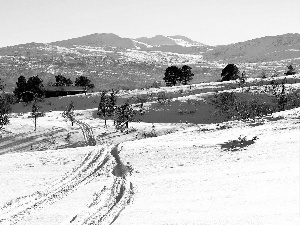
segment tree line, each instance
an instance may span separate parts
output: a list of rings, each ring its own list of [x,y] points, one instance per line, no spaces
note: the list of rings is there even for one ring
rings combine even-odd
[[[32,101],[36,98],[42,98],[44,95],[45,87],[44,89],[43,80],[37,75],[35,76],[29,77],[28,80],[23,76],[19,76],[17,81],[15,90],[13,92],[18,102],[19,101],[28,102]],[[94,88],[94,84],[91,83],[90,79],[84,76],[80,76],[75,79],[74,86],[81,87],[83,87],[87,89],[91,89]],[[72,86],[73,84],[72,80],[63,76],[60,74],[56,76],[55,77],[56,82],[52,84],[52,86],[63,87]]]
[[[174,86],[178,84],[187,85],[193,79],[194,75],[191,70],[192,68],[189,66],[185,65],[180,68],[176,66],[171,66],[166,68],[163,79],[165,82],[167,87],[168,86]],[[243,80],[245,77],[245,72],[241,73],[238,67],[234,64],[228,64],[222,69],[221,76],[221,82],[226,81],[241,79]],[[286,75],[292,75],[296,74],[295,68],[291,65],[290,65],[288,66],[287,67],[287,72],[283,73]]]
[[[111,92],[103,91],[101,92],[97,115],[105,121],[105,126],[107,118],[113,118],[116,128],[119,129],[127,128],[130,121],[135,121],[134,117],[138,114],[144,114],[143,103],[142,103],[139,109],[133,109],[132,105],[127,102],[122,105],[118,106],[116,97],[117,91],[112,90]],[[16,83],[16,87],[14,91],[14,94],[18,101],[22,101],[26,102],[33,101],[32,110],[32,115],[35,120],[35,126],[37,117],[40,115],[39,108],[37,104],[37,99],[44,97],[44,89],[43,80],[37,76],[28,77],[28,81],[24,76],[20,76]],[[186,85],[192,80],[194,75],[191,70],[191,67],[185,65],[180,68],[176,66],[171,66],[166,69],[163,80],[165,81],[167,86],[173,86],[177,84],[181,84]],[[0,78],[0,131],[9,121],[9,117],[8,115],[11,110],[11,106],[14,102],[10,95],[7,95],[4,91],[4,85]],[[239,68],[234,64],[227,64],[221,73],[221,81],[226,81],[240,79],[242,80],[244,76],[244,71],[241,75]],[[68,86],[72,86],[73,84],[72,80],[59,74],[60,75],[55,76],[55,82],[51,85],[61,87]],[[94,86],[88,78],[83,76],[80,76],[75,79],[74,85],[77,86],[89,88],[93,88]],[[285,75],[291,75],[296,74],[294,67],[290,64]],[[69,105],[67,117],[71,120],[75,115],[70,112],[74,109],[74,105]]]

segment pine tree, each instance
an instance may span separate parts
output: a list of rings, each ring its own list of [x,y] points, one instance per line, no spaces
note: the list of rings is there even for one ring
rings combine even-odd
[[[27,81],[25,77],[24,76],[20,76],[18,79],[17,83],[16,81],[16,86],[17,86],[14,91],[14,94],[19,101],[23,98],[22,97],[23,93],[25,93],[27,89]]]
[[[240,72],[238,68],[235,64],[228,64],[222,71],[221,75],[222,79],[221,81],[225,81],[234,80],[238,79],[239,77]]]
[[[105,126],[107,125],[106,120],[107,122],[107,118],[113,115],[115,109],[116,101],[116,96],[114,91],[112,91],[110,95],[109,94],[108,96],[106,91],[102,91],[98,108],[97,116],[98,114],[100,118],[101,117],[104,118],[105,122]]]
[[[180,74],[179,81],[180,82],[184,85],[186,85],[192,80],[194,75],[191,71],[192,68],[189,66],[185,65],[180,69],[181,71],[182,72],[178,74]]]
[[[67,78],[63,76],[60,74],[56,76],[55,75],[56,83],[55,82],[54,86],[71,86],[73,83],[70,78]]]
[[[134,121],[134,118],[135,112],[131,106],[127,103],[124,104],[118,107],[116,107],[115,112],[115,125],[116,129],[118,129],[123,130],[125,125],[125,128],[128,128],[130,122]]]
[[[167,86],[175,86],[177,82],[181,76],[181,70],[176,66],[171,66],[167,68],[164,75],[165,75],[163,79],[165,82]]]

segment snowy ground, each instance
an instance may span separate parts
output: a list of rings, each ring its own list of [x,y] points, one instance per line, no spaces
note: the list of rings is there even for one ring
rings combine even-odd
[[[56,101],[52,99],[43,103],[46,115],[38,119],[36,132],[33,131],[34,125],[33,120],[26,111],[26,107],[16,106],[11,116],[11,123],[5,127],[0,144],[0,178],[1,182],[0,203],[0,224],[40,225],[69,224],[137,224],[254,224],[300,224],[299,169],[300,129],[300,108],[284,111],[268,116],[256,122],[218,122],[220,118],[211,117],[212,109],[204,102],[201,106],[204,110],[198,113],[210,121],[195,123],[182,123],[178,121],[195,120],[186,116],[184,120],[178,113],[168,114],[173,117],[172,122],[166,123],[167,118],[153,110],[148,111],[148,122],[131,123],[129,131],[125,133],[115,131],[112,121],[108,121],[108,127],[104,129],[104,121],[94,116],[97,104],[94,100],[98,94],[88,96],[66,97]],[[214,83],[168,88],[162,89],[172,94],[172,98],[184,102],[188,99],[203,99],[215,90],[226,90],[230,83]],[[60,115],[64,107],[71,99],[77,107],[75,118],[90,126],[97,142],[97,146],[87,146],[79,124],[73,126]],[[120,99],[144,93],[142,91],[120,93]],[[125,168],[128,162],[134,168],[131,176]],[[119,157],[114,154],[114,144],[118,144]],[[157,137],[145,138],[152,131]],[[174,111],[176,104],[171,105],[168,110]],[[157,106],[153,103],[149,103],[150,108]],[[154,89],[150,92],[162,91]],[[53,112],[49,111],[51,105]],[[69,132],[70,138],[66,138]]]

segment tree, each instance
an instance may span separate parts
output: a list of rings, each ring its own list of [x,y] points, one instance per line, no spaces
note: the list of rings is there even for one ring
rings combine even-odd
[[[225,81],[234,80],[238,79],[239,77],[240,72],[238,68],[235,64],[228,64],[222,71],[221,75],[222,79],[221,81]]]
[[[27,82],[26,79],[24,76],[20,76],[18,79],[18,80],[16,83],[17,86],[14,91],[14,94],[18,100],[19,101],[23,100],[21,101],[28,102],[34,100],[35,97],[40,98],[44,97],[43,83],[42,79],[41,79],[37,76],[30,77]]]
[[[4,87],[5,87],[4,83],[1,79],[0,77],[0,91],[4,93]]]
[[[94,88],[94,84],[91,83],[91,80],[84,76],[80,76],[76,78],[75,82],[75,86],[80,86],[91,89]]]
[[[56,76],[55,75],[56,83],[54,83],[54,86],[71,86],[73,83],[70,78],[67,78],[63,76],[60,74]]]
[[[123,130],[125,125],[126,128],[128,128],[129,122],[135,121],[134,120],[133,116],[134,118],[135,113],[132,107],[127,103],[124,104],[120,106],[115,108],[115,119],[114,117],[115,123],[115,128]]]
[[[287,66],[288,70],[286,73],[283,74],[287,75],[292,75],[296,74],[295,70],[292,65],[288,65],[290,66]]]
[[[175,86],[177,82],[181,76],[181,69],[180,69],[176,66],[171,66],[167,68],[164,74],[165,75],[163,79],[165,82],[167,86]]]
[[[22,98],[23,93],[25,93],[27,86],[27,81],[25,77],[24,76],[20,76],[18,79],[17,83],[16,81],[16,86],[17,86],[13,92],[14,92],[14,94],[18,100],[19,102]]]
[[[181,71],[181,73],[179,73],[180,77],[179,76],[179,80],[183,85],[187,85],[189,81],[191,81],[192,80],[194,75],[191,71],[192,68],[189,66],[185,65],[180,69]]]
[[[75,120],[74,113],[74,109],[75,107],[73,102],[72,100],[68,106],[67,106],[65,111],[62,114],[63,117],[69,119],[71,122],[72,127],[73,125]]]
[[[2,82],[0,78],[0,92],[1,90],[0,97],[0,130],[6,125],[9,123],[9,117],[8,115],[11,110],[11,106],[8,99],[6,95],[5,95],[3,82]]]
[[[44,95],[43,84],[43,80],[36,75],[36,76],[29,77],[28,81],[27,82],[27,86],[26,91],[28,91],[34,93],[35,96],[34,97],[38,98],[42,98]]]
[[[99,115],[99,117],[103,117],[105,121],[105,125],[106,127],[106,123],[107,117],[108,117],[112,116],[114,112],[116,103],[116,98],[114,90],[110,95],[109,94],[108,96],[106,91],[102,91],[100,101],[99,103],[97,115]]]
[[[34,97],[34,98],[32,106],[31,114],[34,119],[35,128],[34,131],[36,131],[37,119],[38,117],[43,116],[43,115],[44,114],[39,111],[40,107],[40,105],[39,107],[37,103],[38,99],[36,94]]]

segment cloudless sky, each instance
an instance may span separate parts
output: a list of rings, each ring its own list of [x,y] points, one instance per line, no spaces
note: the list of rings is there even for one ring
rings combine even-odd
[[[123,37],[134,38],[146,36],[152,37],[158,34],[166,35],[182,35],[203,43],[211,45],[229,44],[265,36],[270,36],[288,33],[300,33],[300,0],[0,0],[0,47],[31,42],[40,42],[45,43],[73,38],[95,33],[113,33]]]

